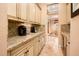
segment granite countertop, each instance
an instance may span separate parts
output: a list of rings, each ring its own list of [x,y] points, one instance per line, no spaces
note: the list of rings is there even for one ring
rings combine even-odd
[[[8,38],[8,44],[7,49],[8,51],[11,50],[21,44],[25,42],[29,42],[32,38],[36,37],[41,34],[45,32],[38,32],[36,33],[31,33],[26,36],[15,36],[17,37]]]

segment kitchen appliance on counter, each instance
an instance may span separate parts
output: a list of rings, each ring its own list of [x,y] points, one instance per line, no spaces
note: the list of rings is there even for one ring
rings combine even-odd
[[[30,25],[28,24],[20,24],[17,29],[18,31],[18,35],[21,36],[25,36],[29,34],[30,34]]]
[[[39,29],[39,25],[35,24],[32,24],[31,29],[31,33],[35,33],[38,32]]]
[[[28,33],[27,32],[26,26],[22,25],[21,25],[19,26],[18,27],[18,35],[20,36],[24,36]]]

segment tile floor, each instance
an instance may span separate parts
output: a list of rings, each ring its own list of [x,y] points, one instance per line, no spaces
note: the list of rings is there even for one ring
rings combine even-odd
[[[53,37],[49,36],[44,47],[39,56],[63,56],[63,54],[60,48],[58,48],[58,38],[57,37]]]

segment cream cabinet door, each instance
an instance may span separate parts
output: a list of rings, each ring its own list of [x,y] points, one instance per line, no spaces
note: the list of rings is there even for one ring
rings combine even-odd
[[[8,3],[7,5],[8,9],[7,10],[7,14],[11,16],[15,16],[16,18],[16,3]]]
[[[36,17],[35,22],[39,23],[38,22],[38,7],[36,5]]]
[[[17,14],[16,14],[19,19],[21,19],[21,4],[19,3],[17,3]]]
[[[35,22],[35,13],[36,11],[35,4],[31,3],[33,4],[30,4],[30,21]]]
[[[32,21],[35,22],[35,18],[36,8],[34,3],[32,6],[32,10],[31,8],[32,12]]]
[[[26,20],[29,21],[30,21],[30,4],[26,3]]]
[[[46,36],[42,35],[42,48],[44,46],[45,42],[45,37]]]
[[[42,43],[43,45],[42,40],[42,36],[40,36],[39,39],[39,53],[42,47]]]
[[[37,5],[36,7],[36,22],[39,23],[41,22],[40,17],[41,17],[40,12],[41,14],[41,11]]]
[[[25,56],[26,50],[25,48],[24,50],[20,52],[17,56]]]
[[[33,47],[32,45],[29,49],[29,52],[28,50],[27,56],[33,56]]]
[[[41,21],[40,16],[41,18],[40,12],[41,14],[41,10],[39,8],[38,10],[38,23],[42,22]]]
[[[25,3],[21,3],[20,5],[21,13],[21,19],[26,20],[26,11],[27,11],[26,7],[27,7]]]
[[[39,24],[39,8],[37,6],[37,21]]]
[[[34,46],[33,50],[34,56],[37,56],[39,52],[39,47],[38,38],[35,38],[34,41]]]
[[[28,49],[26,49],[19,53],[18,56],[33,56],[33,46],[32,46]]]

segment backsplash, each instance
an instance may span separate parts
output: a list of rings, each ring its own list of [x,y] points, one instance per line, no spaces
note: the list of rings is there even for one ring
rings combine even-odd
[[[31,28],[30,24],[23,23],[11,21],[9,19],[8,24],[8,37],[10,38],[11,37],[18,36],[18,31],[17,30],[18,26],[25,24],[24,25],[26,26],[27,30],[27,34],[31,33],[30,32],[30,26]]]
[[[18,26],[24,24],[24,23],[23,23],[12,21],[9,20],[8,23],[8,37],[10,38],[11,37],[18,36],[18,34],[17,30]],[[31,24],[27,24],[25,23],[25,25],[27,29],[27,34],[31,33],[30,32],[31,27],[32,25]],[[44,26],[36,26],[37,28],[37,32],[41,31],[45,31]]]
[[[17,29],[18,25],[19,25],[21,24],[16,22],[10,21],[8,21],[8,37],[11,37],[19,35],[17,33]]]

